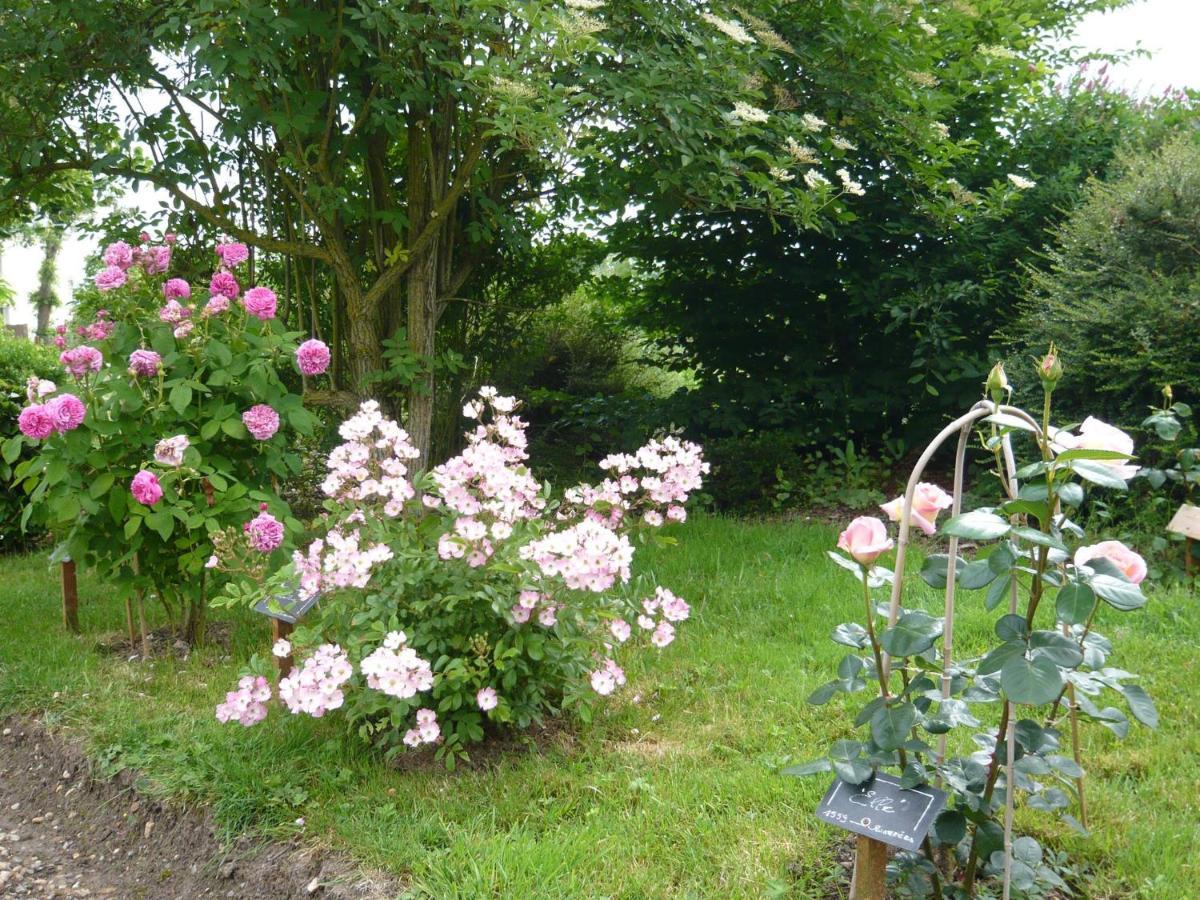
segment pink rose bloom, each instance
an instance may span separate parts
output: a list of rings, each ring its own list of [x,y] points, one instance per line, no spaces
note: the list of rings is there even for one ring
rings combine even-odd
[[[94,348],[87,345],[82,345],[63,352],[60,356],[60,362],[70,374],[77,378],[82,378],[90,372],[100,371],[103,361],[102,354]]]
[[[260,514],[243,526],[251,547],[260,553],[269,553],[281,546],[284,540],[284,525],[267,512],[267,504],[263,503],[260,507]]]
[[[858,517],[840,534],[837,546],[848,553],[863,566],[871,566],[879,556],[893,547],[893,542],[888,536],[886,527],[882,521],[874,517]]]
[[[98,289],[103,292],[111,291],[124,285],[127,280],[125,270],[117,266],[111,265],[103,269],[95,275],[94,281]]]
[[[171,246],[142,246],[136,254],[136,260],[146,274],[152,275],[165,273],[169,267],[171,259]]]
[[[220,295],[226,297],[231,300],[237,298],[240,292],[240,288],[235,278],[231,273],[224,271],[217,271],[212,277],[209,287],[209,291],[211,295]]]
[[[140,470],[131,481],[130,488],[131,494],[137,502],[147,506],[154,506],[163,497],[163,492],[156,476],[148,470]]]
[[[107,266],[119,268],[123,270],[127,269],[132,265],[134,257],[132,247],[123,241],[117,241],[107,246],[103,255],[103,260]]]
[[[176,325],[191,317],[191,308],[180,305],[176,299],[170,299],[159,311],[159,319],[165,322]]]
[[[610,631],[613,636],[618,642],[623,643],[628,640],[631,634],[631,627],[628,622],[622,619],[616,619],[610,625]]]
[[[494,688],[490,687],[486,687],[478,691],[477,696],[477,703],[481,711],[489,711],[496,708],[498,704],[498,695]]]
[[[211,297],[203,309],[202,315],[206,317],[219,314],[227,311],[230,305],[230,299],[223,295],[218,294]]]
[[[1127,580],[1136,585],[1141,583],[1147,575],[1147,566],[1143,557],[1119,541],[1112,540],[1078,548],[1074,556],[1075,566],[1081,566],[1096,558],[1104,558],[1111,562],[1123,573]]]
[[[166,244],[172,245],[176,243],[178,237],[173,233],[169,232],[164,235],[164,240]]]
[[[176,339],[184,339],[193,329],[195,324],[191,321],[183,321],[173,329],[173,334]]]
[[[223,266],[231,269],[246,261],[249,257],[248,247],[242,243],[222,243],[215,246],[215,251]]]
[[[268,405],[258,404],[243,413],[242,419],[247,429],[256,440],[267,441],[278,431],[280,420],[278,413]]]
[[[912,513],[909,520],[917,526],[927,535],[933,535],[936,531],[935,522],[941,510],[952,507],[952,497],[935,484],[921,482],[917,485],[914,493]],[[879,507],[886,513],[891,521],[896,522],[900,521],[904,503],[904,495]]]
[[[18,418],[18,427],[25,436],[39,440],[46,438],[57,430],[57,423],[53,414],[45,405],[34,404],[23,409]]]
[[[139,349],[132,352],[129,358],[129,372],[136,376],[152,377],[157,375],[161,369],[162,361],[161,356],[155,351],[143,349]]]
[[[189,439],[184,435],[179,435],[161,440],[156,444],[154,455],[155,461],[163,465],[175,467],[182,465],[184,453],[190,445]]]
[[[54,419],[57,431],[64,433],[73,430],[83,423],[86,413],[86,408],[82,401],[74,394],[65,393],[55,397],[46,403],[45,407]]]
[[[1133,438],[1123,431],[1094,417],[1087,417],[1080,427],[1078,437],[1065,432],[1059,432],[1054,436],[1055,441],[1070,449],[1108,450],[1132,456],[1134,448]],[[1127,480],[1133,477],[1137,472],[1139,467],[1120,459],[1106,459],[1094,461],[1111,469],[1118,477]]]
[[[262,287],[255,287],[247,290],[243,299],[243,304],[248,314],[264,321],[274,318],[276,314],[277,300],[275,293],[268,288]]]
[[[320,375],[326,371],[331,360],[331,354],[327,345],[319,340],[311,339],[304,342],[297,348],[296,355],[297,364],[301,372],[306,375]]]
[[[165,297],[169,300],[190,298],[191,290],[190,286],[186,280],[179,278],[173,278],[166,281],[163,286],[163,292]]]

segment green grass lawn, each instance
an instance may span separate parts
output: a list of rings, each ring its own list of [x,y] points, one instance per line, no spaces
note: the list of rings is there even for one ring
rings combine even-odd
[[[247,612],[216,619],[234,624],[230,650],[204,649],[183,662],[130,663],[97,650],[97,636],[122,628],[123,610],[100,583],[81,578],[83,637],[68,637],[60,625],[57,577],[42,555],[0,559],[0,713],[31,712],[84,741],[103,767],[141,769],[149,790],[208,804],[227,830],[294,835],[303,815],[307,839],[345,849],[364,863],[397,873],[415,896],[821,897],[835,866],[831,852],[842,837],[811,815],[828,778],[798,780],[778,775],[781,766],[823,754],[829,739],[850,734],[838,705],[810,708],[803,699],[830,674],[845,650],[827,639],[836,623],[861,619],[861,596],[853,579],[824,558],[835,533],[822,525],[699,519],[678,530],[678,548],[643,551],[639,565],[692,603],[693,614],[672,646],[629,667],[630,685],[591,725],[552,729],[536,742],[489,754],[488,764],[451,773],[432,764],[392,768],[363,753],[335,715],[325,720],[289,716],[276,706],[267,722],[252,729],[218,725],[212,713],[248,655],[269,645],[267,622]],[[1200,895],[1200,735],[1197,600],[1184,593],[1153,592],[1147,609],[1126,615],[1105,608],[1097,627],[1118,645],[1112,664],[1143,674],[1163,720],[1157,733],[1135,726],[1123,743],[1098,726],[1086,730],[1093,837],[1081,839],[1039,813],[1021,814],[1019,825],[1069,851],[1093,871],[1092,897],[1192,898]],[[979,592],[963,594],[956,637],[962,655],[984,646],[990,625]],[[940,612],[940,596],[916,586],[907,604]]]

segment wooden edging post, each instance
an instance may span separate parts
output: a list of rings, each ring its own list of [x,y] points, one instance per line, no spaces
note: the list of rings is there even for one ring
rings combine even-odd
[[[76,565],[74,561],[68,558],[61,563],[61,582],[63,617],[64,625],[69,632],[76,634],[81,632],[78,616],[78,597],[76,571]]]

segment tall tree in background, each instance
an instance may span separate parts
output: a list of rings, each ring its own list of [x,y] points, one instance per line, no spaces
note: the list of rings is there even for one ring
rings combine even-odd
[[[829,183],[841,209],[818,229],[804,228],[760,210],[709,210],[674,202],[669,194],[613,227],[614,247],[639,262],[645,280],[636,320],[654,332],[680,368],[696,372],[701,388],[688,397],[685,420],[715,436],[767,431],[792,432],[798,446],[821,447],[832,442],[923,434],[979,393],[993,331],[1011,315],[1020,293],[1020,265],[1042,246],[1045,230],[1074,202],[1087,178],[1103,174],[1119,145],[1173,116],[1176,104],[1144,106],[1099,87],[1088,73],[1055,91],[1055,73],[1069,56],[1059,49],[1081,15],[1106,3],[1018,0],[878,7],[832,2],[790,5],[776,28],[795,53],[779,55],[770,116],[787,107],[813,113],[802,156],[781,177]],[[663,157],[646,155],[636,163],[650,179]],[[807,139],[832,133],[841,138],[831,152]]]
[[[814,221],[826,198],[788,189],[768,174],[789,164],[782,134],[801,129],[789,114],[776,118],[769,143],[754,122],[774,57],[788,48],[755,38],[739,24],[682,0],[568,0],[563,4],[470,0],[382,3],[371,0],[291,0],[268,5],[254,0],[103,0],[78,6],[17,0],[0,12],[0,154],[9,193],[19,195],[54,173],[79,170],[153,184],[169,194],[178,212],[295,264],[312,261],[333,274],[331,323],[345,389],[363,393],[370,373],[383,367],[383,340],[404,327],[412,356],[426,362],[409,391],[407,420],[417,444],[427,451],[434,405],[432,364],[439,320],[465,283],[510,242],[527,241],[550,207],[572,209],[582,171],[606,180],[607,203],[670,191],[698,206],[741,205]],[[652,176],[631,161],[651,146],[678,167]]]

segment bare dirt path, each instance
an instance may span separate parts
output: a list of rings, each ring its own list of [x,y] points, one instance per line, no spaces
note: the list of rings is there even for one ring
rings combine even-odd
[[[0,723],[0,897],[25,897],[49,900],[60,898],[117,898],[123,900],[191,900],[195,898],[382,898],[396,895],[382,879],[364,875],[336,855],[315,853],[290,844],[265,844],[244,840],[223,848],[206,816],[196,810],[174,809],[136,794],[129,772],[111,782],[92,779],[84,755],[30,719],[16,718]]]

